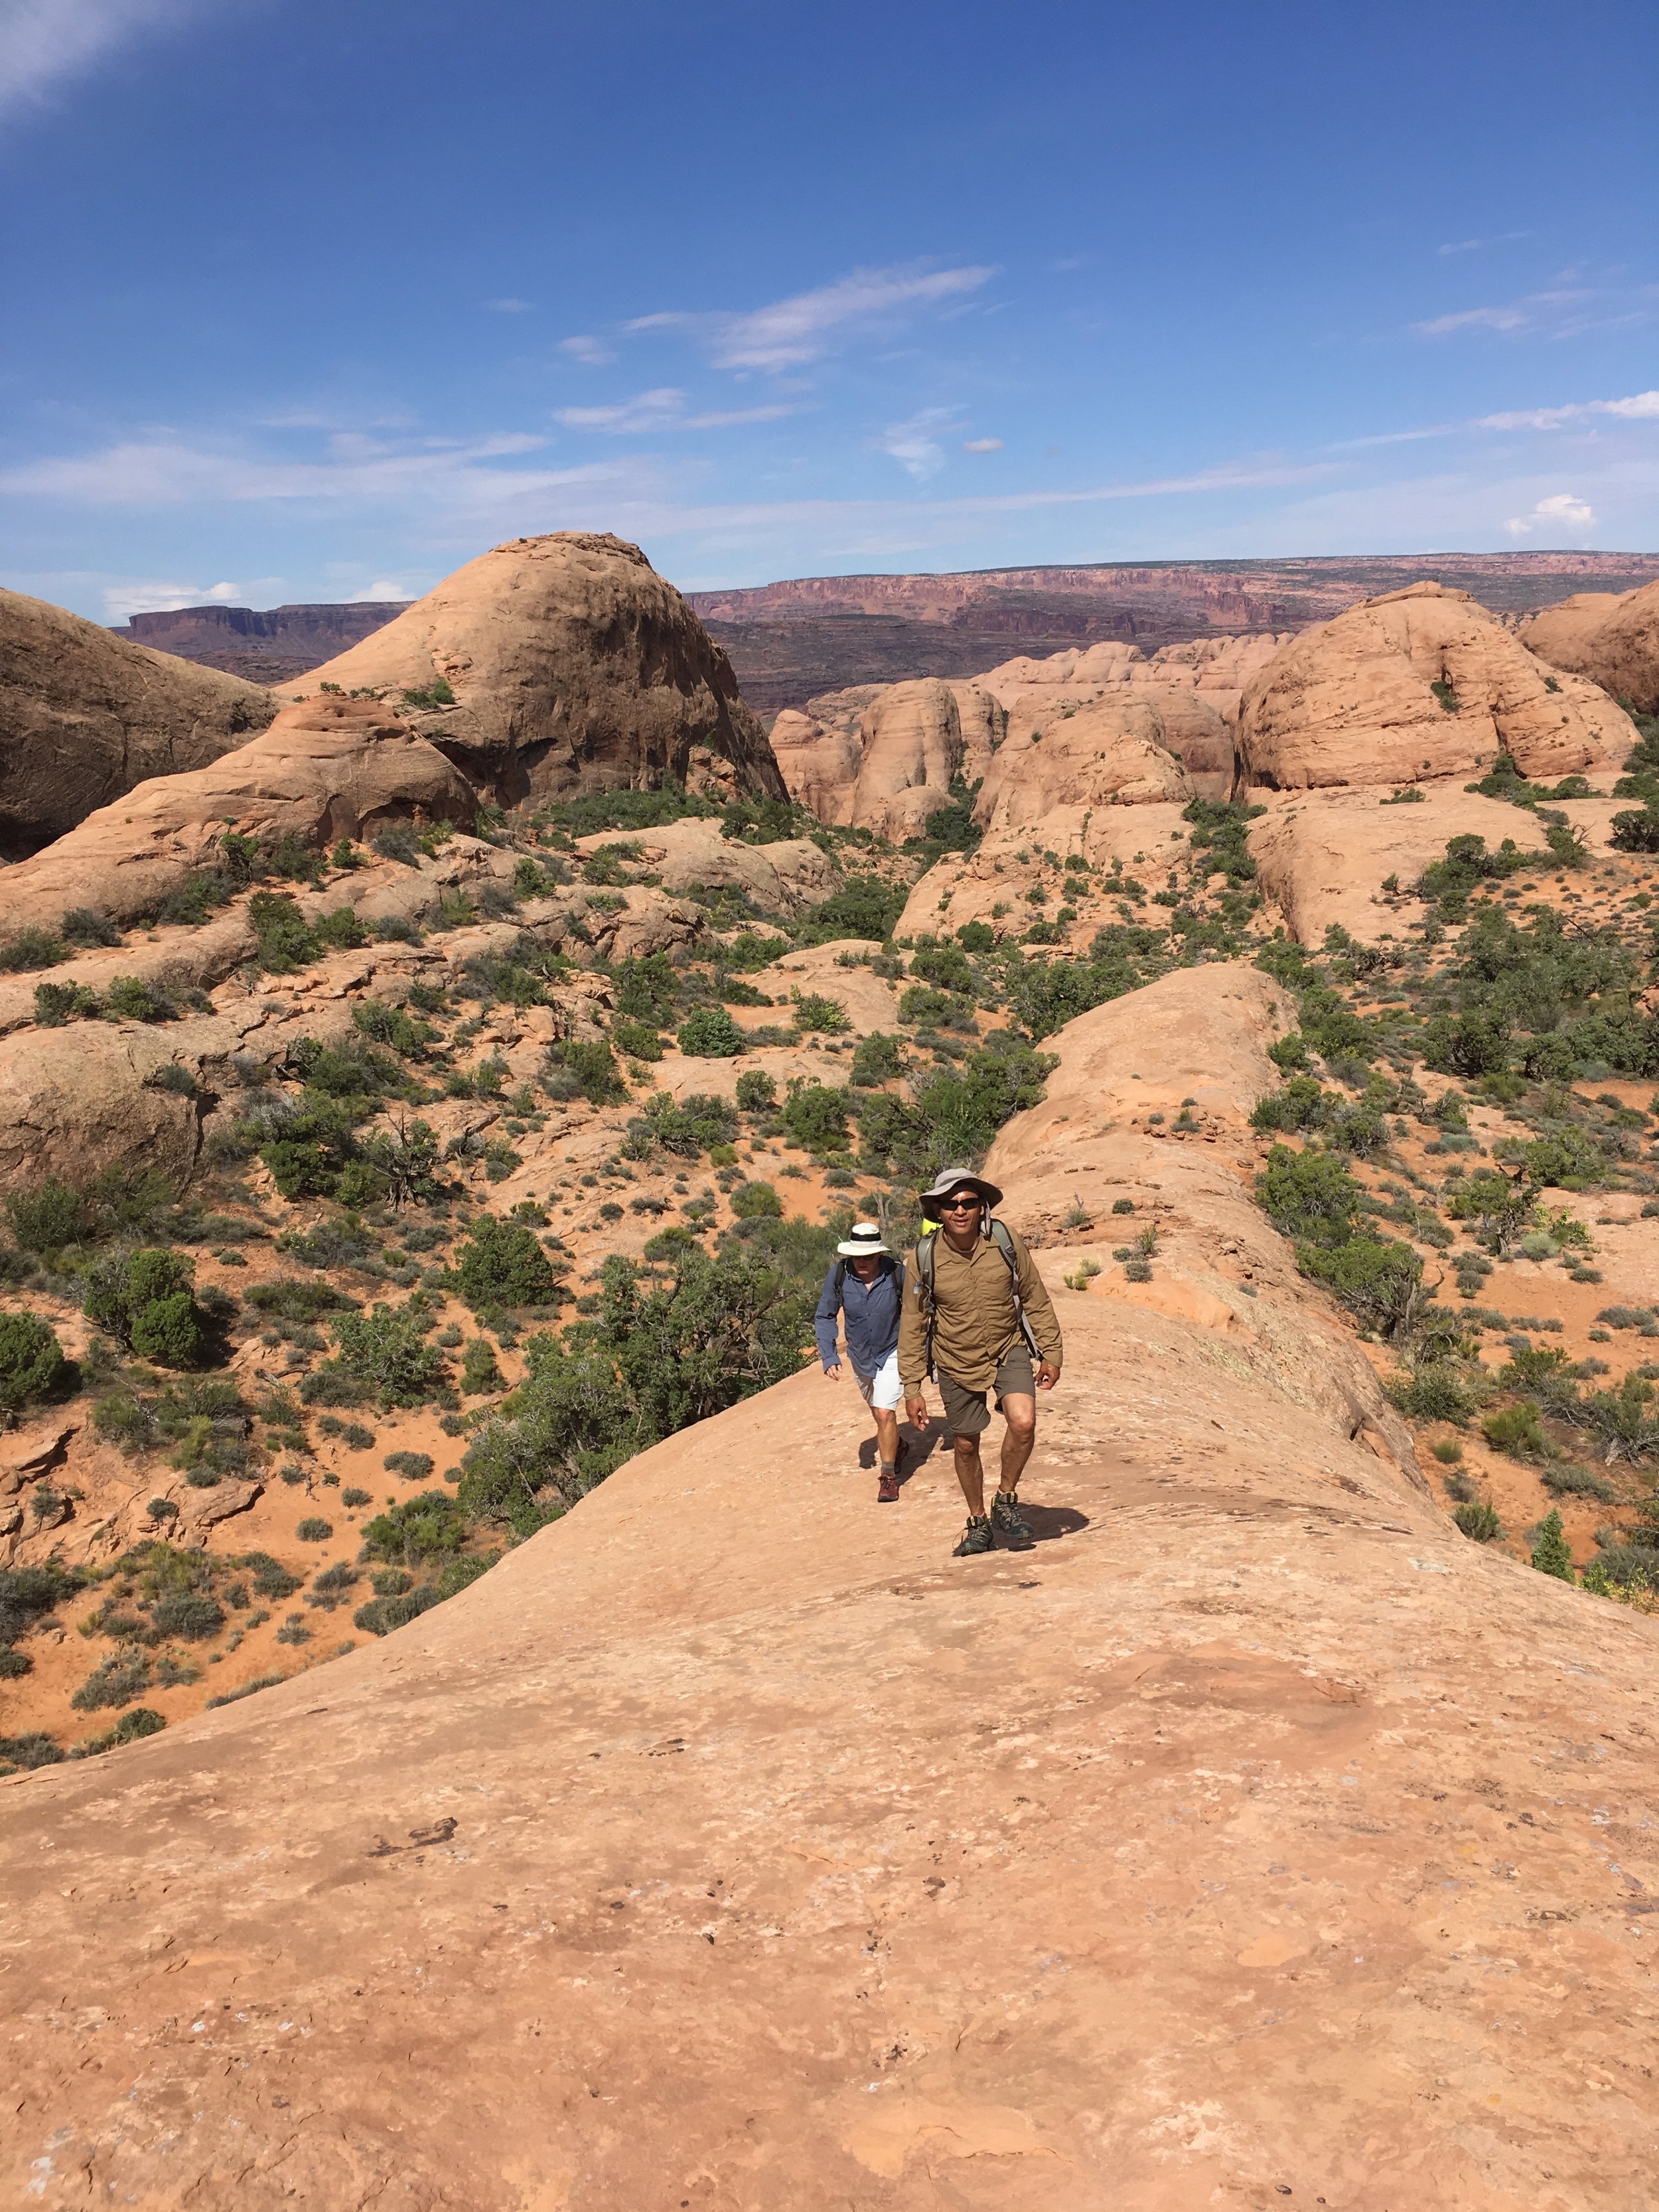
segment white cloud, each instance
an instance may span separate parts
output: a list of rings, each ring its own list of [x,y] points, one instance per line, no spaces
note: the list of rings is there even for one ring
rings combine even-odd
[[[161,611],[216,604],[240,604],[242,600],[241,586],[225,581],[207,587],[151,580],[131,580],[106,587],[103,594],[108,620],[115,623],[135,613]]]
[[[490,299],[484,303],[487,308],[493,312],[507,314],[516,314],[532,312],[534,303],[514,295]]]
[[[1531,230],[1517,230],[1486,237],[1476,237],[1443,245],[1437,250],[1441,258],[1462,255],[1468,252],[1484,250],[1496,245],[1528,239],[1534,235]]]
[[[610,364],[617,359],[615,352],[599,339],[590,335],[574,335],[559,342],[559,349],[583,365],[599,366]]]
[[[1594,527],[1596,517],[1589,505],[1574,495],[1563,492],[1541,498],[1528,515],[1510,519],[1504,526],[1512,537],[1524,536],[1541,529],[1569,527],[1576,532]]]
[[[1659,309],[1659,286],[1647,285],[1615,291],[1584,287],[1569,287],[1535,293],[1508,303],[1457,311],[1411,325],[1418,336],[1437,338],[1479,331],[1509,337],[1567,337],[1589,331],[1634,327],[1650,322]]]
[[[86,71],[113,51],[144,33],[175,29],[202,11],[210,0],[0,0],[0,109],[39,104],[59,81]]]
[[[420,595],[406,585],[394,580],[380,580],[348,595],[347,604],[407,600]]]
[[[1659,389],[1612,400],[1565,404],[1553,408],[1499,413],[1477,419],[1472,427],[1504,431],[1520,428],[1552,429],[1571,421],[1595,415],[1629,420],[1659,419]]]
[[[936,474],[944,465],[945,456],[937,437],[954,425],[950,410],[927,408],[905,421],[888,426],[874,442],[876,448],[896,460],[917,481],[924,481]]]
[[[779,419],[799,410],[787,404],[771,404],[751,408],[690,414],[686,411],[686,392],[677,387],[661,387],[636,395],[633,399],[608,405],[566,408],[556,411],[556,419],[567,427],[611,434],[636,434],[665,429],[703,430]]]
[[[930,270],[915,264],[882,269],[857,270],[833,283],[747,312],[664,312],[636,319],[627,326],[634,331],[682,326],[702,338],[716,366],[738,369],[778,369],[806,364],[823,356],[837,332],[890,323],[909,312],[964,297],[982,287],[997,271],[988,265]]]
[[[986,437],[963,441],[963,450],[971,453],[981,454],[1004,450],[1004,441],[999,438]]]

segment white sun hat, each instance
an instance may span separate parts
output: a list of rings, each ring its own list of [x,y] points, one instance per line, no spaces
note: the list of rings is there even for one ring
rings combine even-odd
[[[878,1224],[873,1222],[862,1222],[854,1224],[848,1238],[837,1243],[837,1255],[848,1258],[883,1255],[888,1252]]]

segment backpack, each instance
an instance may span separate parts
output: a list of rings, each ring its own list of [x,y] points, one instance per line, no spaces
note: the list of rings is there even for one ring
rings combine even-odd
[[[834,1273],[834,1294],[838,1310],[842,1304],[845,1282],[851,1263],[844,1258],[837,1260]],[[904,1282],[905,1268],[902,1258],[889,1254],[893,1260],[896,1289],[902,1300]]]
[[[929,1380],[936,1380],[933,1349],[936,1319],[934,1282],[935,1242],[939,1232],[935,1230],[921,1238],[915,1249],[919,1289],[926,1316],[927,1376]],[[984,1232],[1003,1259],[1009,1271],[1018,1328],[1034,1360],[1042,1357],[1025,1314],[1019,1288],[1018,1262],[1011,1231],[999,1218],[990,1218]]]

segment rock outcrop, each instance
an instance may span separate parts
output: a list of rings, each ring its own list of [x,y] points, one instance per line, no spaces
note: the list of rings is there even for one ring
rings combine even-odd
[[[826,824],[842,826],[849,818],[862,756],[858,732],[821,723],[811,713],[787,708],[776,716],[769,733],[774,756],[791,799],[802,805]]]
[[[1628,701],[1644,713],[1659,712],[1659,581],[1620,594],[1589,592],[1575,595],[1533,616],[1520,629],[1521,641],[1553,667],[1591,679],[1616,699]]]
[[[1621,763],[1635,737],[1628,718],[1602,692],[1577,677],[1554,675],[1469,595],[1425,581],[1367,601],[1297,637],[1255,676],[1245,690],[1238,725],[1243,777],[1252,786],[1286,791],[1344,784],[1403,786],[1422,779],[1476,775],[1507,750],[1527,776],[1552,781],[1580,771],[1608,769]]]
[[[1023,696],[1009,717],[1007,734],[990,764],[975,809],[975,818],[990,831],[1015,831],[1044,823],[1044,842],[1063,840],[1085,813],[1103,807],[1193,798],[1196,789],[1176,750],[1182,724],[1194,729],[1195,750],[1201,749],[1209,723],[1221,738],[1221,719],[1188,694],[1156,697],[1149,691],[1127,689],[1108,692],[1085,703],[1048,706],[1039,694]]]
[[[6,927],[53,926],[67,909],[85,906],[123,924],[146,915],[193,869],[214,863],[227,830],[271,842],[290,835],[314,850],[404,818],[471,825],[477,807],[467,781],[441,753],[372,700],[320,697],[284,708],[261,737],[193,773],[158,777],[88,817],[50,848],[6,872]]]
[[[258,686],[125,641],[62,608],[15,592],[0,591],[0,860],[22,859],[71,829],[88,814],[149,778],[204,767],[270,723],[277,702]]]
[[[466,1591],[371,1647],[117,1753],[0,1782],[10,2088],[0,2170],[20,2202],[344,2208],[393,2198],[428,2212],[613,2212],[657,2203],[920,2211],[1213,2204],[1644,2212],[1651,2194],[1650,2097],[1651,1688],[1659,1626],[1464,1540],[1430,1497],[1362,1351],[1307,1287],[1244,1188],[1256,1152],[1244,1119],[1294,1005],[1257,971],[1176,974],[1062,1030],[1046,1105],[1008,1128],[988,1160],[1057,1297],[1068,1353],[1021,1492],[1039,1541],[1030,1555],[951,1560],[961,1500],[935,1431],[894,1507],[878,1510],[848,1472],[868,1418],[853,1392],[806,1371],[639,1456]],[[1158,1235],[1155,1280],[1133,1284],[1109,1260],[1120,1197]],[[1061,1275],[1091,1254],[1107,1271],[1080,1294]],[[1198,1102],[1189,1132],[1167,1120],[1178,1091]],[[1097,1226],[1060,1231],[1080,1194]]]
[[[428,693],[442,678],[456,703],[422,711],[420,726],[489,799],[503,805],[552,800],[586,791],[655,787],[669,777],[684,781],[694,748],[707,748],[732,763],[745,793],[782,798],[786,792],[761,725],[742,700],[729,664],[678,592],[655,572],[640,550],[613,536],[569,532],[507,543],[468,563],[361,643],[283,688],[285,695],[315,696],[325,683],[351,690]]]
[[[590,854],[604,847],[623,847],[635,865],[648,870],[669,892],[682,893],[698,888],[732,887],[746,893],[763,912],[792,916],[828,898],[842,880],[836,861],[809,840],[785,840],[760,846],[723,836],[718,821],[693,817],[650,830],[626,834],[602,833],[577,841],[579,850]]]

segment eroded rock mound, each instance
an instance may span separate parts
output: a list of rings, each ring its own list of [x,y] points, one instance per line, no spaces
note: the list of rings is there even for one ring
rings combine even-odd
[[[1506,750],[1528,777],[1553,781],[1577,772],[1611,769],[1622,762],[1636,736],[1629,720],[1602,692],[1577,677],[1553,674],[1470,595],[1426,581],[1364,602],[1296,637],[1254,678],[1245,690],[1238,726],[1241,766],[1248,783],[1283,791],[1334,785],[1408,785],[1415,780],[1476,774]]]
[[[725,886],[744,890],[763,912],[793,915],[828,897],[842,880],[836,863],[809,839],[785,840],[761,846],[723,836],[718,822],[695,817],[621,837],[611,831],[577,841],[579,850],[590,854],[605,846],[621,846],[672,893]]]
[[[54,926],[67,909],[88,907],[122,924],[148,915],[191,870],[215,863],[228,830],[272,842],[290,835],[314,851],[343,837],[361,836],[394,819],[422,818],[468,827],[477,813],[474,793],[445,756],[373,700],[320,697],[284,708],[261,737],[191,774],[157,777],[91,816],[52,847],[6,872],[6,927]]]
[[[1220,718],[1189,695],[1159,696],[1127,688],[1074,706],[1040,703],[1041,695],[1024,696],[1010,714],[1006,738],[993,758],[975,810],[976,818],[989,830],[1012,831],[1043,823],[1046,843],[1068,834],[1086,811],[1104,807],[1194,798],[1196,788],[1176,750],[1184,735],[1201,758],[1210,758],[1209,741],[1225,744]]]
[[[781,798],[787,794],[762,726],[741,698],[729,663],[677,590],[657,574],[640,550],[611,535],[568,532],[507,543],[467,563],[372,636],[283,689],[285,695],[314,696],[322,685],[428,694],[441,682],[455,702],[422,711],[421,727],[489,799],[504,805],[550,800],[586,791],[656,787],[669,776],[684,781],[694,748],[705,748],[732,763],[744,793]]]
[[[774,755],[791,799],[803,805],[825,824],[842,825],[848,819],[862,756],[857,732],[821,723],[809,712],[787,708],[775,717],[769,736]]]
[[[258,686],[121,639],[63,608],[18,593],[0,590],[0,859],[21,859],[67,832],[92,811],[149,778],[203,767],[269,724],[278,702]]]
[[[1659,581],[1624,593],[1580,593],[1540,611],[1521,627],[1521,642],[1553,666],[1590,679],[1617,699],[1628,701],[1643,713],[1659,711]]]

